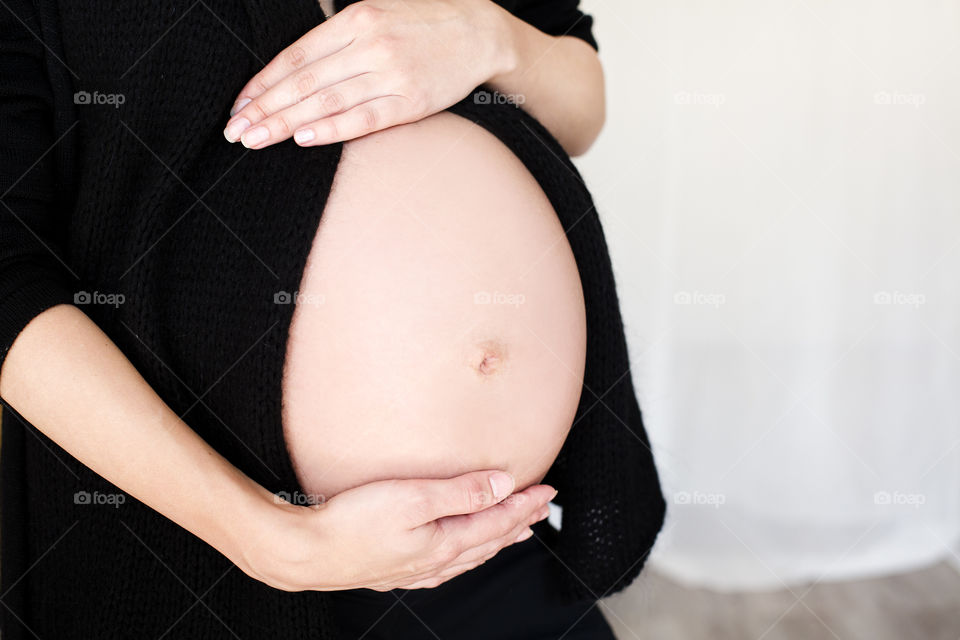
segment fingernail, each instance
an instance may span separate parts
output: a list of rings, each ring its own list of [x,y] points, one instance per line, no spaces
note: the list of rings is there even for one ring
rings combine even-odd
[[[310,141],[314,139],[315,135],[314,131],[311,129],[303,129],[295,132],[294,136],[294,140],[299,144],[303,144]]]
[[[553,494],[548,501],[549,502],[553,500],[558,494],[558,490],[555,489]]]
[[[498,500],[510,495],[514,487],[514,479],[510,474],[501,471],[491,474],[489,481],[495,497]]]
[[[266,127],[258,126],[247,131],[241,136],[241,140],[244,146],[250,148],[266,140],[269,136],[269,132]]]
[[[229,142],[236,142],[240,135],[251,125],[250,121],[242,117],[228,123],[228,124],[224,131],[224,135]]]
[[[230,116],[234,115],[250,102],[252,100],[248,98],[243,98],[235,103],[230,112]]]
[[[528,526],[524,531],[519,534],[515,540],[515,542],[520,542],[525,540],[529,538],[533,535],[533,530]]]

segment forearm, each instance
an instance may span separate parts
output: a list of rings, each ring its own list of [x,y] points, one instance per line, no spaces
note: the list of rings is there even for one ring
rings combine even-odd
[[[19,334],[7,356],[0,373],[0,396],[30,423],[95,472],[229,556],[237,551],[236,528],[268,501],[268,493],[226,461],[171,411],[106,335],[79,308],[60,304],[40,314]]]
[[[501,25],[500,32],[503,36],[498,72],[485,84],[502,94],[518,96],[523,108],[540,121],[562,145],[569,155],[576,156],[585,153],[597,138],[605,120],[605,92],[602,66],[595,50],[580,38],[569,36],[551,37],[494,4],[491,8]]]
[[[556,495],[552,488],[540,485],[526,489],[517,500],[504,500],[513,483],[497,496],[492,493],[489,470],[471,472],[449,479],[382,480],[348,490],[330,499],[322,509],[306,508],[279,501],[216,453],[162,402],[122,353],[90,319],[73,305],[57,305],[38,315],[17,336],[0,370],[0,396],[37,428],[94,471],[218,549],[248,575],[273,587],[290,591],[434,586],[483,562],[501,548],[514,542],[529,525],[546,516],[546,503]],[[445,518],[468,513],[472,518]]]

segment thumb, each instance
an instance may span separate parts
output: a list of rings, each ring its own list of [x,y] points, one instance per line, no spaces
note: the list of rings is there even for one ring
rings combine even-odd
[[[496,470],[487,470],[466,473],[449,479],[417,479],[404,481],[413,492],[412,499],[417,508],[410,509],[410,525],[415,527],[444,517],[478,512],[496,504],[511,494],[515,487],[515,479],[508,473]]]

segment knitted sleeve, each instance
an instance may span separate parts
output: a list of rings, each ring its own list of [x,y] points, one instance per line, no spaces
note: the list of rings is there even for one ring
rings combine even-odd
[[[579,0],[496,0],[499,4],[516,16],[547,34],[555,36],[569,35],[579,38],[598,51],[598,44],[592,32],[593,17],[582,12],[579,6]]]
[[[36,6],[28,0],[8,0],[0,13],[0,137],[3,141],[3,150],[0,156],[0,366],[18,334],[37,315],[55,304],[73,302],[70,271],[65,265],[61,238],[65,229],[64,207],[58,201],[64,185],[58,185],[55,171],[59,154],[57,147],[64,140],[56,138],[53,111],[54,97],[47,74],[40,16]]]
[[[579,7],[579,0],[492,0],[517,17],[547,34],[556,36],[567,35],[577,37],[583,40],[598,51],[598,44],[592,33],[593,17],[582,12]],[[360,0],[335,0],[334,6],[337,11]]]

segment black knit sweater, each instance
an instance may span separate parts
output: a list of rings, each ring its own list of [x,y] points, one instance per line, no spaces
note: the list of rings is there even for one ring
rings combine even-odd
[[[300,148],[290,140],[255,152],[227,143],[221,134],[233,98],[246,81],[279,51],[325,18],[316,0],[223,0],[140,2],[125,0],[6,0],[0,13],[0,359],[29,320],[56,303],[76,303],[107,333],[169,406],[228,460],[272,492],[300,490],[284,445],[280,411],[282,366],[293,305],[274,304],[274,293],[297,289],[343,145]],[[335,638],[326,593],[277,591],[248,577],[205,543],[128,495],[122,505],[84,504],[76,495],[124,495],[6,407],[2,418],[2,627],[4,639],[160,637],[179,638]],[[488,129],[517,154],[538,181],[559,215],[579,266],[586,302],[588,335],[585,383],[574,427],[545,480],[557,488],[564,511],[562,531],[550,542],[558,556],[556,579],[573,598],[598,598],[623,588],[637,576],[663,522],[664,502],[632,385],[616,290],[602,227],[579,174],[555,139],[525,111],[491,99],[480,89],[450,109]],[[503,6],[550,34],[571,33],[597,46],[575,0],[506,0]]]

